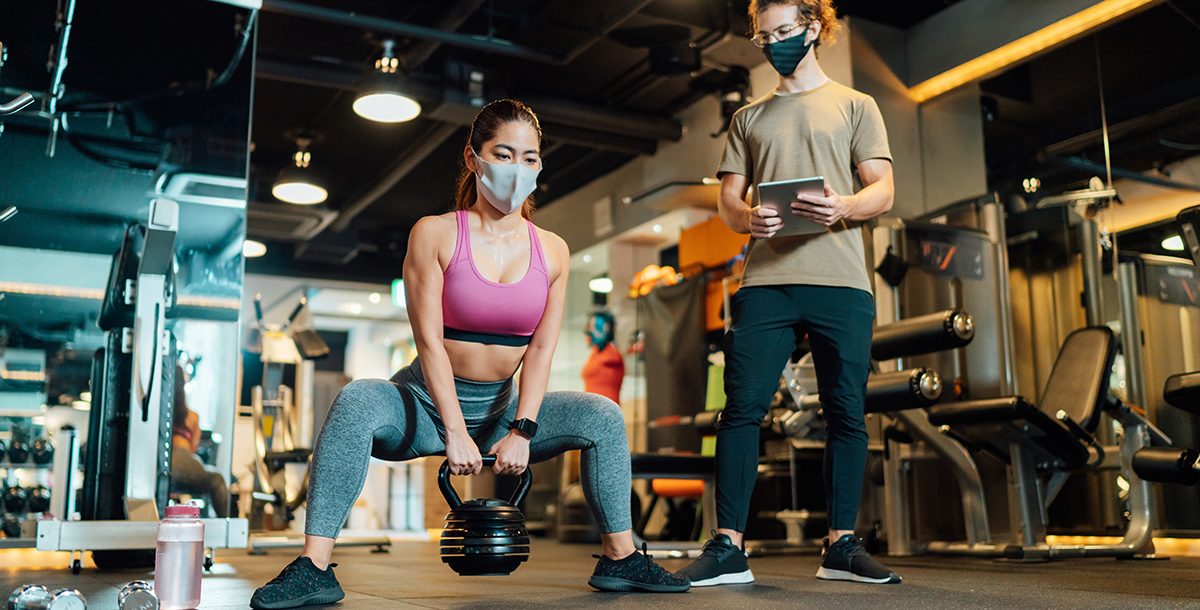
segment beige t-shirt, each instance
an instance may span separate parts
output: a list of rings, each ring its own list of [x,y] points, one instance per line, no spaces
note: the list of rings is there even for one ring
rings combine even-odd
[[[874,100],[869,96],[843,85],[830,81],[814,89],[796,94],[769,94],[738,110],[733,117],[718,174],[733,173],[747,176],[751,183],[752,205],[757,205],[757,183],[824,176],[826,184],[842,195],[852,194],[861,188],[856,169],[862,161],[878,158],[892,160],[881,114]],[[742,286],[805,284],[852,287],[871,292],[872,288],[866,266],[861,223],[842,221],[824,233],[751,240]]]

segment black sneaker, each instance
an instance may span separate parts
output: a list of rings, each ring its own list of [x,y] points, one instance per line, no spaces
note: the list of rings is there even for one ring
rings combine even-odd
[[[631,555],[619,560],[614,560],[602,555],[596,555],[598,562],[588,584],[597,590],[615,592],[640,592],[679,593],[688,591],[691,585],[686,578],[674,575],[655,563],[647,553],[644,543],[641,552],[635,550]]]
[[[848,581],[873,584],[901,584],[901,577],[890,570],[871,557],[863,547],[860,539],[851,534],[846,534],[830,546],[828,538],[824,540],[822,555],[822,563],[816,575],[819,579]]]
[[[250,601],[250,606],[255,609],[274,610],[293,608],[309,605],[332,604],[340,601],[346,596],[332,571],[336,564],[332,564],[324,571],[318,569],[309,558],[301,556],[286,566],[279,575],[255,592]]]
[[[746,584],[754,582],[754,577],[749,567],[744,551],[733,544],[727,535],[713,533],[713,538],[704,544],[702,555],[678,573],[690,579],[692,586],[699,587],[730,584]]]

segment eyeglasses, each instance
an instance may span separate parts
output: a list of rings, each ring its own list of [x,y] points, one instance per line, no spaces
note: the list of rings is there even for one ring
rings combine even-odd
[[[757,47],[762,48],[773,41],[778,42],[784,40],[793,36],[803,29],[806,28],[809,22],[798,22],[794,24],[781,26],[777,28],[772,32],[767,34],[759,33],[749,39]]]

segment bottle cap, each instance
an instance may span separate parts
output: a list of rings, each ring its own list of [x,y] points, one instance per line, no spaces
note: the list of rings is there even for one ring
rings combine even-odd
[[[200,513],[199,507],[191,504],[182,504],[178,505],[168,506],[165,511],[167,517],[189,517],[198,518]]]

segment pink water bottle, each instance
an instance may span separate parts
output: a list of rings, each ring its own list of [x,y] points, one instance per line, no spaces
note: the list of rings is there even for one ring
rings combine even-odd
[[[188,610],[198,608],[201,600],[201,584],[204,549],[204,524],[199,518],[199,507],[189,504],[166,507],[166,516],[157,527],[157,537],[154,588],[158,595],[161,610]]]

